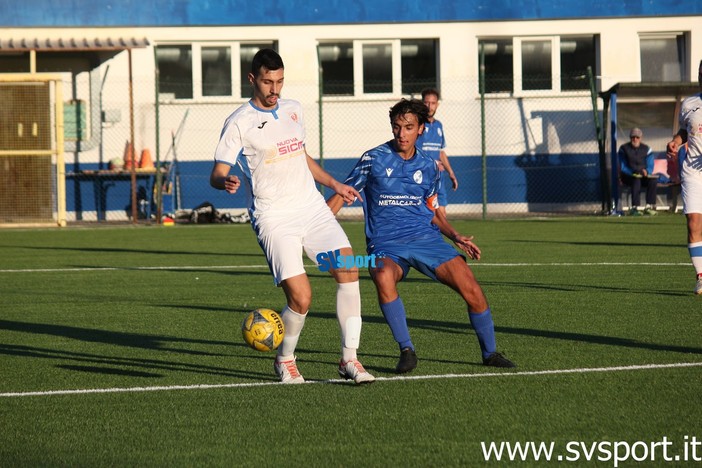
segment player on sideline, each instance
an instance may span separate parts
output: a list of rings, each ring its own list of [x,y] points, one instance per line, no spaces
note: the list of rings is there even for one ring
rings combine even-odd
[[[682,182],[682,196],[687,223],[688,248],[692,263],[696,273],[696,285],[693,294],[702,295],[702,59],[699,66],[698,75],[700,92],[683,100],[679,116],[679,131],[667,145],[667,157],[679,171],[680,178]]]
[[[440,94],[436,88],[427,88],[421,91],[422,100],[429,110],[428,118],[423,131],[418,139],[417,146],[434,159],[441,162],[441,172],[442,182],[439,187],[438,198],[439,211],[446,215],[446,207],[448,203],[447,194],[447,185],[446,174],[451,181],[452,189],[455,191],[458,187],[458,182],[445,151],[446,145],[444,130],[441,121],[435,118],[435,114],[439,106]]]
[[[411,372],[418,364],[415,348],[410,338],[404,305],[398,293],[397,284],[407,276],[410,267],[448,286],[460,294],[467,304],[468,317],[477,335],[484,365],[498,367],[516,367],[513,363],[496,351],[494,326],[487,300],[464,257],[442,238],[442,234],[449,238],[472,259],[480,259],[481,250],[472,242],[472,237],[461,235],[448,221],[442,211],[437,210],[437,189],[440,182],[440,173],[437,162],[415,146],[418,137],[427,119],[428,109],[421,101],[403,99],[390,109],[390,119],[394,139],[364,153],[345,182],[363,193],[363,202],[367,248],[368,253],[381,257],[382,266],[369,271],[376,287],[381,310],[400,349],[400,358],[396,368],[397,373]],[[344,200],[340,195],[334,195],[327,202],[335,214],[343,206]]]
[[[215,154],[210,183],[213,187],[234,194],[242,184],[237,176],[229,174],[231,167],[238,164],[247,182],[251,203],[248,209],[254,231],[265,255],[276,285],[281,286],[286,296],[287,304],[281,313],[286,332],[274,363],[275,372],[283,383],[303,383],[304,379],[297,369],[295,351],[311,302],[312,294],[310,282],[303,267],[302,250],[314,261],[318,253],[340,249],[342,255],[353,255],[349,241],[315,185],[315,181],[335,191],[342,200],[351,203],[359,194],[354,188],[340,183],[318,165],[307,153],[305,147],[305,130],[302,107],[298,101],[279,98],[284,82],[284,64],[278,53],[271,49],[262,49],[254,56],[248,78],[253,87],[253,98],[238,108],[226,119]],[[357,358],[361,329],[361,303],[357,269],[331,269],[337,283],[336,310],[341,332],[342,356],[338,371],[341,377],[354,380],[357,384],[374,382],[375,378],[365,370]]]

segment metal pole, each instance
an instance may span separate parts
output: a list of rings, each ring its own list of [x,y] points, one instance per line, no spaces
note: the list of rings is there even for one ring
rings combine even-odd
[[[324,152],[323,135],[323,70],[320,52],[320,45],[317,43],[318,71],[318,117],[319,139],[319,163],[322,168],[324,168],[324,158],[323,156]],[[320,187],[323,196],[325,193],[325,186]]]
[[[131,207],[132,223],[136,224],[138,220],[137,193],[136,165],[135,158],[134,135],[134,117],[133,94],[132,52],[131,49],[128,49],[129,73],[129,101],[130,123],[130,139],[129,146],[131,162]]]
[[[599,116],[597,101],[597,96],[594,78],[592,69],[589,65],[587,68],[587,75],[591,94],[593,114],[595,126],[596,135],[598,146],[600,170],[601,202],[601,207],[603,212],[609,211],[607,208],[608,195],[607,186],[607,174],[605,156],[605,141],[604,141],[602,125]]]
[[[481,134],[482,166],[482,219],[485,220],[487,216],[488,193],[487,188],[487,167],[486,144],[486,135],[485,124],[486,120],[485,113],[485,75],[484,52],[484,44],[480,44],[479,84],[481,109]]]
[[[162,211],[163,207],[162,198],[162,191],[163,179],[160,162],[160,105],[159,101],[160,87],[160,73],[158,63],[157,52],[156,47],[154,47],[155,77],[155,143],[156,191],[156,223],[161,225],[162,219]]]

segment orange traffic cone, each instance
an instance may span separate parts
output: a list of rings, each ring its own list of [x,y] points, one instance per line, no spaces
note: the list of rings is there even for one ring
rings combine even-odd
[[[133,146],[128,140],[125,145],[124,156],[124,164],[123,168],[130,171],[135,163],[134,158],[134,153]]]
[[[149,149],[143,149],[140,158],[139,164],[139,168],[144,169],[151,169],[155,167],[152,159],[151,154]]]

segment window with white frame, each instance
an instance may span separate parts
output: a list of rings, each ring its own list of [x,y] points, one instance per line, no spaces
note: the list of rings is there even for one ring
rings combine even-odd
[[[250,71],[251,60],[257,51],[263,48],[276,48],[275,41],[256,43],[231,42],[215,43],[161,44],[156,47],[156,57],[159,76],[159,97],[164,100],[193,100],[227,98],[246,98],[251,96],[251,88],[246,77]]]
[[[425,87],[438,87],[438,41],[434,39],[404,39],[402,40],[366,40],[323,42],[318,45],[319,58],[322,69],[322,93],[327,96],[355,96],[417,94]]]
[[[590,89],[587,77],[587,68],[591,67],[593,74],[596,73],[596,35],[565,35],[561,36],[499,38],[479,40],[479,49],[483,55],[485,70],[485,93],[512,93],[522,95],[526,94],[574,91]]]
[[[639,35],[640,45],[641,75],[641,82],[680,82],[686,79],[686,33],[643,33]]]

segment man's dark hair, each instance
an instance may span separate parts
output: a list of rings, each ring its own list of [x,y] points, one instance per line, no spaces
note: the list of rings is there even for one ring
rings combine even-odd
[[[421,100],[413,99],[408,100],[403,98],[390,109],[389,116],[392,125],[397,117],[407,114],[415,114],[420,125],[425,124],[428,120],[429,109]]]
[[[283,60],[275,50],[268,48],[266,49],[262,49],[257,52],[253,58],[251,64],[251,73],[257,77],[262,66],[269,70],[276,70],[284,68]]]
[[[437,101],[441,99],[439,90],[438,89],[431,87],[422,90],[421,92],[422,100],[423,98],[424,100],[427,95],[434,95],[437,97]]]

